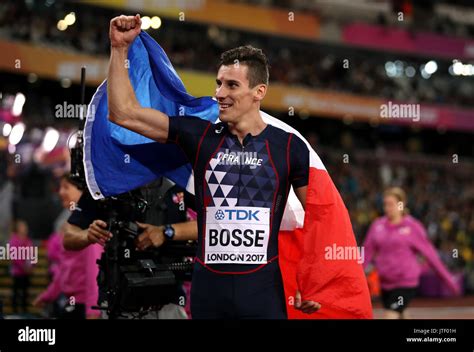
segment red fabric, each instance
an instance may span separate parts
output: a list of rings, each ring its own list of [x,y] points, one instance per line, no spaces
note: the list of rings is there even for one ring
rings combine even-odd
[[[305,213],[304,228],[293,231],[281,231],[279,238],[279,258],[284,284],[289,319],[323,319],[334,318],[339,319],[372,318],[372,308],[368,286],[362,266],[355,259],[327,260],[325,256],[327,247],[340,246],[357,246],[347,210],[338,192],[326,170],[322,170],[311,167],[310,171]],[[303,300],[312,300],[320,303],[322,307],[318,312],[308,315],[293,308],[294,298],[297,288],[300,290]]]

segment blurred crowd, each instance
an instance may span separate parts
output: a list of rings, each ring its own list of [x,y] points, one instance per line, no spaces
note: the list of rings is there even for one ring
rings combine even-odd
[[[153,36],[169,55],[171,61],[175,67],[209,72],[214,74],[219,55],[223,51],[238,45],[249,44],[262,48],[267,55],[271,66],[270,81],[321,89],[346,92],[414,103],[418,102],[435,103],[463,106],[472,106],[472,97],[474,93],[474,77],[451,76],[447,71],[452,62],[445,60],[438,60],[438,70],[429,78],[422,77],[421,70],[423,66],[430,58],[411,57],[387,53],[362,51],[357,49],[312,42],[292,40],[236,30],[183,22],[163,20],[163,26],[158,30],[149,30],[149,34]],[[26,41],[92,55],[109,55],[108,27],[110,19],[117,14],[110,10],[86,7],[68,6],[69,11],[76,10],[76,23],[63,32],[56,28],[57,20],[69,12],[60,7],[56,11],[48,11],[26,6],[20,1],[10,1],[0,5],[0,35],[17,40]]]
[[[377,5],[387,4],[384,11],[379,11],[373,18],[372,22],[380,25],[393,27],[396,26],[406,28],[413,32],[423,31],[445,35],[463,37],[474,37],[474,25],[461,19],[456,20],[456,13],[462,12],[465,7],[473,4],[468,0],[387,0],[384,1],[379,1]],[[313,13],[324,21],[336,21],[342,23],[345,21],[357,19],[355,15],[344,11],[344,4],[348,9],[352,9],[350,1],[334,4],[341,9],[338,15],[336,11],[332,11],[330,16],[325,15],[325,13],[319,9],[323,3],[327,5],[328,1],[298,0],[226,0],[229,2],[237,2],[259,6],[276,7],[291,10],[296,10]],[[398,18],[401,11],[404,15],[403,22]],[[369,16],[366,16],[365,21],[369,20]]]

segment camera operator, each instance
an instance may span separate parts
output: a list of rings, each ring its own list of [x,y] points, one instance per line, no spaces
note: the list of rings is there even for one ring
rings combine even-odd
[[[193,202],[193,197],[164,177],[140,189],[141,194],[149,204],[149,209],[146,213],[144,222],[136,222],[142,231],[135,242],[136,249],[140,251],[159,247],[166,241],[176,241],[197,240],[197,225],[193,212],[189,207]],[[67,221],[64,239],[64,247],[70,250],[80,250],[92,244],[97,243],[103,246],[112,238],[109,225],[105,222],[107,218],[99,205],[99,201],[94,201],[88,192],[84,192],[72,214]],[[174,318],[188,318],[184,309],[184,300],[185,294],[181,286],[177,287],[176,301],[163,307],[158,314],[159,319]],[[171,187],[159,196],[160,190],[164,191],[167,187]]]

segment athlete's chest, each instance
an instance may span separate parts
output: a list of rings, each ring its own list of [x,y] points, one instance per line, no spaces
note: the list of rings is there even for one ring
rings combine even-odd
[[[243,145],[231,137],[225,137],[221,142],[206,165],[204,171],[205,195],[212,199],[209,205],[220,206],[263,206],[270,207],[273,200],[274,194],[278,187],[282,172],[278,170],[272,153],[267,140],[254,139]]]

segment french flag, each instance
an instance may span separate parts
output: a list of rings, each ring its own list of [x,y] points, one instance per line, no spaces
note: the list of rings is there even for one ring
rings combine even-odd
[[[355,239],[347,210],[325,167],[316,153],[297,130],[261,110],[262,119],[267,123],[296,135],[306,142],[310,155],[309,181],[306,204],[304,209],[291,188],[279,233],[279,258],[284,284],[289,319],[343,319],[372,318],[372,308],[366,279],[361,265],[356,257],[344,258],[327,257],[328,251],[337,248],[358,248]],[[167,178],[194,194],[193,174],[191,166],[178,146],[161,144],[112,123],[108,120],[106,85],[105,80],[98,88],[89,105],[84,131],[84,163],[88,188],[93,198],[98,199],[130,191],[163,176]],[[145,32],[141,32],[129,50],[129,76],[137,98],[142,106],[157,109],[171,116],[188,115],[214,122],[218,122],[218,109],[216,101],[209,97],[196,98],[189,95],[162,48]],[[308,315],[294,309],[294,295],[298,289],[304,299],[321,303],[322,308],[314,314]]]

